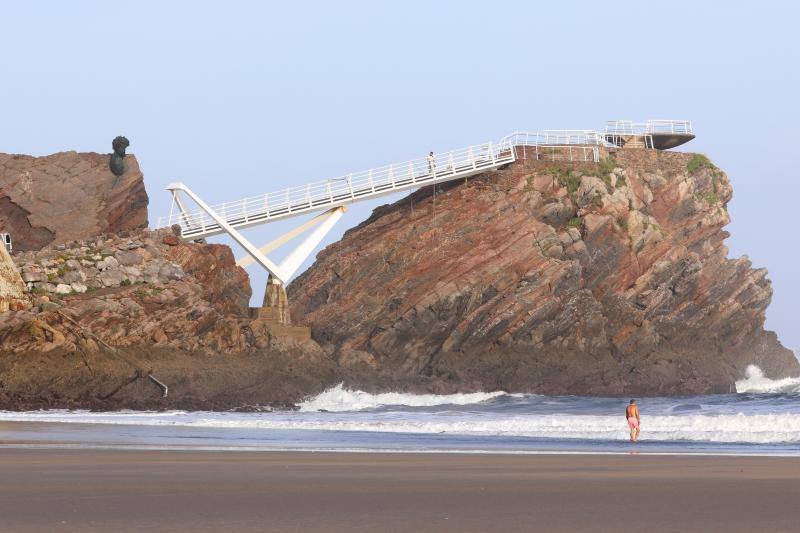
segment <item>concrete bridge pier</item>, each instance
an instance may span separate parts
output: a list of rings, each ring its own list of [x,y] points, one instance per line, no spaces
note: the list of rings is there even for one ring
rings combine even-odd
[[[262,306],[258,308],[251,308],[251,317],[262,319],[272,323],[290,326],[291,322],[287,294],[284,285],[270,275],[266,285]]]
[[[283,341],[305,342],[311,338],[309,327],[292,325],[291,321],[287,294],[284,285],[270,274],[266,286],[262,306],[250,309],[250,315],[254,320],[254,327],[263,327],[273,339]]]

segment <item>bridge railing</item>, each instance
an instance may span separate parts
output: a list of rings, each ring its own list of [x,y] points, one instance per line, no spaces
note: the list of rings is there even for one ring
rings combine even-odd
[[[402,162],[353,173],[326,180],[211,206],[211,208],[231,224],[246,224],[298,212],[303,212],[324,206],[347,203],[361,197],[381,194],[419,183],[444,180],[454,176],[512,161],[515,157],[510,142],[495,143],[491,142],[435,154],[432,161],[426,156]],[[170,215],[157,220],[156,227],[164,227],[179,223],[184,229],[184,235],[204,233],[217,225],[205,211],[199,209],[185,214],[174,210]]]
[[[426,156],[309,184],[211,206],[213,210],[234,226],[250,225],[271,219],[348,203],[359,198],[373,196],[426,183],[443,181],[515,161],[516,156],[515,147],[534,147],[537,158],[553,160],[599,161],[599,147],[614,147],[623,144],[623,136],[636,135],[644,136],[644,148],[653,148],[652,135],[665,133],[692,134],[691,122],[682,120],[649,120],[644,125],[620,120],[607,122],[605,133],[589,130],[545,130],[534,132],[519,131],[506,136],[497,143],[490,142],[435,154],[432,165]],[[157,219],[156,228],[178,224],[182,226],[184,236],[200,235],[219,230],[218,224],[204,211],[200,209],[185,213],[173,209],[170,215]]]
[[[611,146],[604,138],[603,134],[599,132],[591,130],[543,130],[534,132],[522,131],[515,132],[504,137],[501,142],[507,142],[514,146],[566,146],[575,145],[598,146]]]

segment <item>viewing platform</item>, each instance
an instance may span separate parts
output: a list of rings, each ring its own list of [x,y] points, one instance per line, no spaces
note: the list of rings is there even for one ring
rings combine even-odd
[[[663,150],[674,148],[692,140],[695,136],[690,121],[678,120],[649,120],[643,124],[622,120],[616,120],[607,122],[604,138],[613,145],[622,148],[645,148]]]

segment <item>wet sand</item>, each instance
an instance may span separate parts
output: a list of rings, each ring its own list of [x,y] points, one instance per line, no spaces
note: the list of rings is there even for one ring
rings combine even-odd
[[[260,452],[147,451],[20,449],[0,449],[0,532],[55,531],[303,531],[549,531],[673,531],[692,532],[797,531],[800,515],[800,458],[549,455],[481,455]]]

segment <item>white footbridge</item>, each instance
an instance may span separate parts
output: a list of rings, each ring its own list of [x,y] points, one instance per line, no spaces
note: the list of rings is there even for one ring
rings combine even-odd
[[[626,145],[647,148],[659,148],[654,140],[668,134],[671,139],[682,136],[695,137],[689,121],[659,120],[640,125],[625,121],[609,122],[605,132],[589,130],[548,130],[537,132],[515,132],[496,142],[490,142],[434,154],[304,185],[215,205],[209,205],[183,183],[171,183],[166,187],[173,197],[169,215],[158,219],[156,228],[179,226],[182,239],[195,240],[226,233],[249,254],[237,262],[242,267],[256,262],[268,271],[273,282],[286,284],[344,213],[347,204],[368,200],[401,191],[454,180],[497,169],[516,161],[518,157],[551,160],[584,161],[599,161],[600,148],[620,148]],[[241,234],[241,230],[275,221],[319,211],[324,212],[263,246],[257,247]],[[278,264],[269,259],[267,254],[308,231],[306,238]],[[198,206],[193,210],[188,209],[184,196]],[[632,139],[640,140],[634,145]]]

